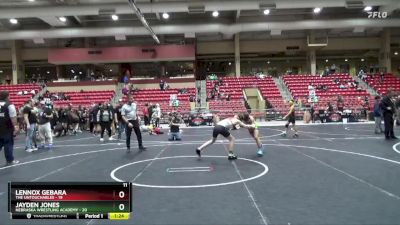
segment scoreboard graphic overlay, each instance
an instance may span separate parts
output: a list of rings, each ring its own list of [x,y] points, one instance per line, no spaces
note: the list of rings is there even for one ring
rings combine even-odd
[[[11,215],[11,219],[99,219],[122,220],[129,219],[132,208],[132,187],[131,183],[108,182],[8,182],[9,194],[9,200],[8,211]]]

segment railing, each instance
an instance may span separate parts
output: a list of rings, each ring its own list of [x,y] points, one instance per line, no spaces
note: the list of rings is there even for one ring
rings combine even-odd
[[[208,119],[211,117],[217,116],[221,119],[227,118],[239,113],[247,112],[251,115],[258,121],[282,121],[284,116],[289,112],[289,108],[282,110],[273,109],[257,110],[206,110],[184,111],[180,111],[179,113],[184,120],[192,120],[198,118],[204,118]],[[364,108],[361,107],[357,108],[347,109],[343,111],[339,111],[335,110],[331,112],[327,112],[326,110],[321,110],[315,109],[314,114],[315,115],[311,118],[311,122],[314,121],[323,123],[328,122],[335,122],[342,121],[343,118],[346,118],[348,122],[363,121],[370,119],[368,115],[370,112]],[[303,121],[305,113],[310,113],[311,109],[310,107],[303,107],[301,108],[296,108],[295,115],[297,121]],[[160,123],[169,123],[170,112],[164,112]]]

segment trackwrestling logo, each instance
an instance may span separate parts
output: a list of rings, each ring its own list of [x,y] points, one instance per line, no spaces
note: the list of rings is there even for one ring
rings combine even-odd
[[[368,18],[373,19],[386,19],[388,17],[388,13],[386,12],[372,11],[374,12],[367,12],[368,14]]]

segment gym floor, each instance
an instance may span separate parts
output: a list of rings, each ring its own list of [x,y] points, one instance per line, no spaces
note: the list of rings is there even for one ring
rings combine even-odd
[[[65,220],[55,221],[31,220],[28,224],[211,224],[394,224],[400,224],[400,145],[397,149],[397,141],[385,141],[383,135],[374,135],[372,124],[355,124],[335,125],[323,124],[315,126],[299,126],[299,138],[281,137],[283,127],[261,127],[260,131],[265,148],[265,154],[262,158],[256,155],[256,145],[245,129],[231,132],[237,138],[235,150],[239,158],[235,161],[227,161],[226,141],[222,137],[203,153],[204,157],[199,161],[195,155],[195,149],[211,137],[211,128],[188,128],[183,130],[183,142],[167,142],[167,134],[156,136],[144,135],[144,144],[149,150],[140,153],[135,147],[130,153],[126,153],[124,141],[107,142],[100,144],[98,138],[86,133],[75,136],[56,138],[54,150],[41,150],[31,153],[24,152],[24,135],[17,138],[14,153],[20,164],[5,167],[4,156],[0,160],[0,209],[1,225],[27,224],[28,221],[10,220],[7,211],[7,181],[129,181],[134,183],[132,219],[125,221],[91,220]],[[137,145],[134,133],[132,147]]]

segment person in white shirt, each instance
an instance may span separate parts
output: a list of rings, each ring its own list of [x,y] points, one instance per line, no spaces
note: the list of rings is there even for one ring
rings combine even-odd
[[[161,115],[162,115],[161,113],[161,109],[159,104],[156,104],[156,106],[153,111],[152,117],[155,122],[155,127],[160,127],[160,123]]]
[[[314,87],[312,83],[309,83],[308,88],[309,91],[314,90]]]
[[[131,97],[129,97],[129,99],[128,103],[124,104],[121,109],[121,114],[122,118],[126,125],[126,130],[125,128],[126,134],[126,142],[127,152],[130,152],[130,140],[131,134],[133,129],[136,135],[138,141],[139,149],[139,150],[143,151],[147,149],[143,146],[141,133],[139,123],[139,118],[137,114],[137,104],[133,101]]]

